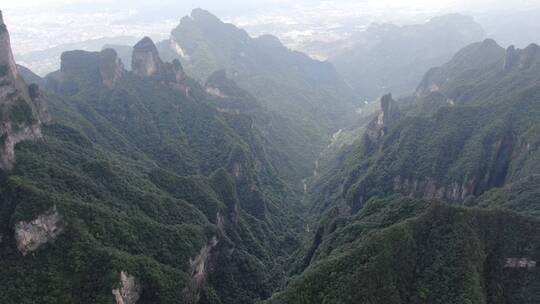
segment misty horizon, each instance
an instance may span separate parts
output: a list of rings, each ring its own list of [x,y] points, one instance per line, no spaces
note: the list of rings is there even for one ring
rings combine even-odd
[[[540,4],[533,0],[524,0],[519,3],[496,0],[474,1],[434,1],[412,0],[396,3],[392,1],[305,1],[300,2],[275,0],[261,1],[235,1],[235,5],[223,5],[215,1],[176,3],[172,1],[161,2],[157,5],[149,5],[142,1],[130,2],[101,0],[97,3],[80,1],[17,1],[7,0],[1,8],[6,16],[6,21],[12,24],[11,29],[14,53],[20,55],[55,47],[65,44],[116,36],[151,37],[157,40],[166,39],[182,17],[189,15],[192,9],[201,8],[209,11],[225,21],[246,29],[251,35],[274,34],[290,47],[298,49],[292,41],[299,36],[304,39],[338,39],[342,32],[362,31],[372,23],[392,23],[399,25],[423,23],[432,18],[440,15],[457,13],[474,17],[479,23],[486,23],[487,30],[498,34],[491,19],[497,17],[499,23],[504,16],[524,15],[529,18],[540,15]],[[504,41],[503,44],[517,44],[522,47],[521,41]]]
[[[540,304],[540,1],[536,0],[255,0],[186,0],[4,0],[0,6],[0,286],[0,304],[25,304],[529,304]]]

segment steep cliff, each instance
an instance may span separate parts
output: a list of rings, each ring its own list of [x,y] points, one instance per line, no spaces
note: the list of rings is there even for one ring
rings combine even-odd
[[[414,97],[404,100],[402,113],[390,126],[386,126],[384,106],[379,115],[373,119],[359,143],[339,169],[338,173],[321,182],[317,194],[326,193],[325,198],[332,193],[345,199],[353,211],[357,211],[372,197],[396,193],[409,196],[467,202],[491,189],[501,187],[534,172],[538,167],[533,160],[538,153],[533,142],[537,142],[537,115],[538,103],[533,102],[538,95],[539,63],[540,56],[536,44],[521,50],[510,49],[506,52],[491,39],[468,46],[457,53],[452,60],[440,67],[433,69],[426,74]],[[316,202],[326,199],[314,198]]]
[[[20,142],[28,140],[37,140],[41,138],[41,123],[48,121],[47,109],[44,98],[36,85],[28,86],[19,75],[17,69],[12,53],[9,34],[0,10],[0,170],[8,171],[12,169],[15,163],[15,145]]]
[[[148,37],[145,37],[134,46],[132,56],[132,71],[136,74],[142,77],[148,77],[154,75],[159,72],[163,63],[160,58],[156,47],[152,40]]]

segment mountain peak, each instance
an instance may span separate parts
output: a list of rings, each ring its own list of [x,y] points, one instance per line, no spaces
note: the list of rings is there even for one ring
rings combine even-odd
[[[482,45],[492,47],[499,47],[499,46],[495,40],[490,38],[487,38],[482,41]]]
[[[162,62],[159,56],[158,51],[153,41],[149,37],[145,37],[137,43],[133,48],[132,61],[132,69],[134,73],[142,77],[146,77],[154,75],[159,71]]]
[[[116,52],[112,49],[105,49],[99,52],[92,52],[81,50],[67,51],[61,54],[61,81],[68,83],[73,81],[83,83],[90,86],[103,85],[111,89],[122,76],[124,72],[124,67]]]
[[[191,15],[192,19],[199,20],[205,22],[222,22],[219,18],[208,11],[200,8],[197,8],[192,10]]]
[[[17,74],[17,70],[11,48],[9,33],[8,33],[6,25],[3,22],[2,16],[0,11],[0,77],[7,76],[11,78],[11,79],[15,79]]]
[[[509,46],[506,50],[503,69],[507,71],[517,68],[522,70],[528,68],[536,61],[540,60],[540,47],[536,44],[533,43],[523,49],[516,49],[514,45]]]
[[[121,60],[114,49],[107,48],[100,52],[100,72],[103,83],[106,87],[112,88],[118,79],[120,79],[124,72],[124,66]]]
[[[380,114],[378,118],[378,124],[386,126],[396,120],[399,116],[399,109],[396,102],[393,98],[391,93],[381,96],[380,102],[381,106],[381,110]]]
[[[138,50],[151,51],[156,50],[157,52],[157,49],[152,39],[147,36],[146,36],[140,40],[136,45],[135,43],[134,49]]]
[[[0,111],[0,170],[4,170],[9,171],[13,166],[15,162],[15,145],[21,141],[30,140],[36,140],[41,138],[41,122],[48,120],[44,99],[40,93],[37,85],[32,85],[30,89],[26,84],[23,79],[19,77],[11,48],[9,33],[0,12],[0,104],[2,111]]]
[[[257,38],[256,39],[265,46],[268,47],[272,47],[279,48],[283,47],[283,46],[280,40],[276,36],[269,34],[265,34],[263,35],[262,35]]]
[[[1,9],[0,12],[0,25],[4,25],[3,15]]]

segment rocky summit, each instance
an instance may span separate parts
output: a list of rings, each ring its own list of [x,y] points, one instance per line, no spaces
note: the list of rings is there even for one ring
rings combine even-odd
[[[132,62],[132,71],[136,74],[142,77],[148,77],[154,75],[159,72],[162,64],[163,64],[160,58],[156,47],[153,41],[149,37],[145,37],[135,45],[133,49]]]
[[[15,160],[15,145],[20,142],[27,140],[36,140],[41,138],[41,124],[48,120],[47,110],[44,96],[40,93],[39,88],[35,85],[28,86],[23,79],[19,76],[12,52],[9,33],[6,26],[3,21],[2,13],[0,10],[0,170],[8,171],[14,166]]]

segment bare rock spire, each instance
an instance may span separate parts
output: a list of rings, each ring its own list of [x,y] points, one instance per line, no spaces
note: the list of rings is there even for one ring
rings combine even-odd
[[[149,37],[145,37],[135,45],[133,49],[132,60],[132,71],[136,74],[142,77],[147,77],[152,76],[158,73],[160,69],[163,64],[159,56],[158,51],[153,41]]]

